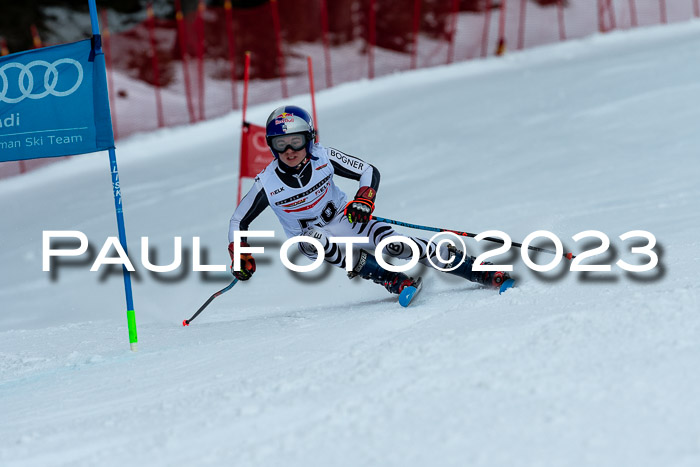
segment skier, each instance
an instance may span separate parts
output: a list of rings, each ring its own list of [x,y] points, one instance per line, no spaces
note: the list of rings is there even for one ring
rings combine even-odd
[[[346,268],[345,245],[329,242],[330,237],[368,237],[370,242],[353,244],[353,263],[349,278],[359,276],[384,286],[390,293],[399,294],[408,286],[420,290],[420,281],[400,272],[393,272],[381,267],[371,253],[382,239],[395,235],[394,229],[388,224],[371,219],[380,179],[378,168],[358,158],[314,142],[316,133],[310,114],[298,106],[281,106],[271,113],[266,124],[266,141],[275,159],[255,177],[254,185],[238,205],[230,220],[228,250],[232,261],[231,273],[240,280],[248,280],[256,270],[255,260],[250,253],[240,253],[239,248],[249,246],[245,238],[238,244],[234,244],[234,231],[247,231],[251,222],[269,205],[277,216],[288,238],[304,235],[316,238],[324,246],[325,260],[338,267]],[[499,287],[509,276],[504,272],[471,271],[475,257],[465,256],[463,252],[443,243],[439,255],[433,242],[417,237],[408,237],[416,243],[420,252],[419,261],[446,269],[463,261],[461,265],[448,273],[488,286]],[[337,187],[334,181],[334,175],[359,181],[359,188],[353,199],[348,202],[346,194]],[[411,259],[412,249],[402,242],[391,242],[383,250],[387,255],[402,259]],[[307,242],[299,242],[298,247],[302,254],[313,260],[317,258],[315,247]],[[234,271],[233,260],[236,254],[240,256],[240,271]]]

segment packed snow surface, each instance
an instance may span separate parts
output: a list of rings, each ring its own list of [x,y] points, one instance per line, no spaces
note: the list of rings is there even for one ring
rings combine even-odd
[[[407,310],[380,287],[328,267],[302,275],[285,270],[278,255],[283,233],[269,210],[253,223],[255,230],[275,230],[276,238],[254,242],[266,247],[253,278],[220,296],[186,329],[181,325],[211,294],[230,283],[228,273],[192,273],[192,237],[200,237],[203,263],[227,264],[227,223],[236,203],[240,113],[214,121],[132,137],[117,148],[130,255],[138,271],[133,282],[140,351],[129,352],[121,270],[115,266],[89,272],[93,260],[116,226],[107,154],[76,157],[0,183],[0,466],[248,465],[671,466],[700,466],[700,321],[698,299],[700,168],[700,22],[592,37],[505,56],[342,85],[317,95],[321,142],[372,162],[383,174],[375,214],[408,222],[476,232],[498,229],[520,242],[534,230],[553,231],[575,255],[601,244],[591,237],[575,243],[572,235],[596,229],[611,238],[612,248],[582,264],[612,264],[611,272],[569,272],[566,259],[553,272],[534,274],[516,250],[492,259],[514,265],[518,286],[502,295],[427,269],[413,271],[426,279],[424,291]],[[59,259],[50,272],[42,272],[42,232],[46,230],[82,230],[90,240],[89,255]],[[645,264],[649,258],[630,249],[647,243],[642,239],[620,240],[619,236],[635,229],[654,234],[660,264],[648,273],[626,273],[614,263]],[[152,274],[141,265],[141,237],[148,237],[154,264],[171,263],[175,236],[183,237],[183,267],[172,273]],[[248,109],[249,120],[261,124],[277,102]],[[357,185],[342,179],[341,185],[352,196]],[[288,100],[309,107],[309,95]],[[542,265],[553,257],[541,253],[532,257]],[[484,247],[468,238],[472,254]],[[429,237],[430,232],[399,231]]]

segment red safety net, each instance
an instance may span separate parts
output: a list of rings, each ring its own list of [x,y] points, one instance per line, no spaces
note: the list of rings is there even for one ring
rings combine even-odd
[[[203,0],[197,10],[168,19],[149,16],[146,20],[126,30],[111,34],[104,14],[102,24],[115,134],[118,138],[167,126],[183,125],[223,115],[242,106],[242,85],[245,51],[251,52],[249,105],[309,92],[307,57],[312,57],[317,90],[345,82],[386,75],[415,68],[422,68],[462,61],[618,29],[683,21],[700,16],[699,0],[310,0],[269,0],[251,8],[239,8],[227,1],[224,7],[205,7]],[[0,177],[14,174],[47,162],[0,163]]]

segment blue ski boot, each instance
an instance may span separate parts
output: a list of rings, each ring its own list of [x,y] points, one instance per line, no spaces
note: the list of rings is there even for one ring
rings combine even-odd
[[[472,271],[475,258],[471,256],[466,256],[463,263],[458,267],[451,271],[447,271],[448,274],[452,274],[466,279],[470,281],[479,283],[488,287],[500,288],[500,286],[510,279],[509,273],[498,271]],[[462,251],[449,244],[447,248],[450,253],[454,255],[454,260],[447,266],[449,267],[460,262],[465,255]],[[481,264],[494,264],[489,262],[484,262]]]
[[[357,276],[367,280],[371,280],[376,283],[384,286],[391,294],[401,294],[405,287],[418,287],[419,281],[412,278],[401,272],[391,272],[381,267],[377,262],[375,257],[366,251],[361,250],[359,259],[352,272],[348,272],[348,277],[351,279]]]

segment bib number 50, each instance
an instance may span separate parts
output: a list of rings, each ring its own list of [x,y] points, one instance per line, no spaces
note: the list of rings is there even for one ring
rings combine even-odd
[[[337,208],[332,202],[328,202],[322,211],[320,215],[312,218],[306,218],[298,220],[303,231],[311,225],[317,225],[322,226],[328,224],[335,216],[337,212]],[[319,218],[320,218],[322,222],[319,222]]]

